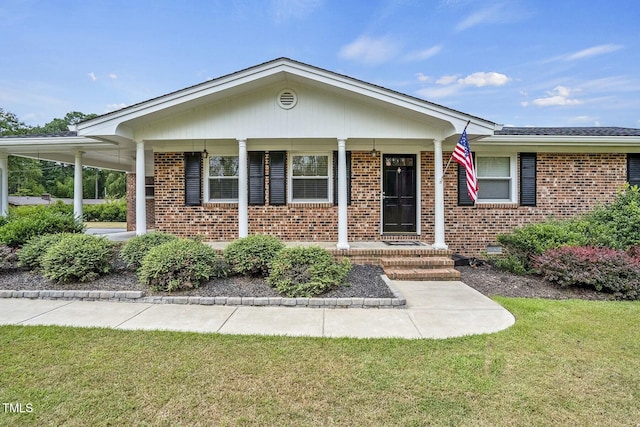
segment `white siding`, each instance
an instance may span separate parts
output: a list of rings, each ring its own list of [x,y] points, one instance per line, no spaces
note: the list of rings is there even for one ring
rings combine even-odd
[[[135,140],[183,140],[253,138],[334,138],[338,137],[359,138],[416,138],[423,139],[438,131],[425,122],[420,122],[407,117],[407,111],[393,110],[378,101],[367,101],[363,98],[348,97],[331,90],[324,90],[320,87],[292,84],[277,84],[256,91],[192,109],[144,126],[135,132]],[[279,107],[276,101],[278,93],[284,88],[294,89],[298,96],[298,103],[293,109],[285,110]]]

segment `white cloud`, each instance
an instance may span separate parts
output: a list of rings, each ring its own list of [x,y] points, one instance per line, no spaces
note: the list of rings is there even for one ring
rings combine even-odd
[[[441,98],[451,96],[458,93],[466,87],[473,86],[477,87],[494,86],[502,86],[508,83],[511,79],[504,74],[493,72],[475,72],[461,79],[459,75],[446,75],[439,78],[434,82],[440,87],[432,87],[420,89],[417,93],[422,96],[429,98]],[[432,80],[424,80],[429,83]]]
[[[431,77],[428,76],[420,72],[416,74],[418,81],[423,82],[429,82],[432,80]]]
[[[96,75],[94,74],[96,73],[91,72],[87,74],[92,81],[96,81],[97,79]]]
[[[610,44],[605,44],[591,47],[565,56],[563,60],[570,61],[578,60],[609,53],[619,50],[624,47],[620,45]]]
[[[404,61],[420,61],[428,59],[438,54],[442,50],[442,46],[434,46],[427,49],[411,52],[404,56]]]
[[[500,73],[494,72],[477,72],[468,76],[463,79],[458,80],[459,83],[465,85],[472,85],[477,87],[490,86],[502,86],[508,83],[510,79],[505,75]]]
[[[436,84],[443,85],[448,85],[454,83],[458,80],[459,76],[457,75],[451,75],[447,76],[443,76],[436,80]]]
[[[548,97],[538,98],[533,100],[533,104],[540,107],[554,106],[558,106],[577,105],[582,104],[582,101],[575,99],[570,98],[572,91],[568,88],[564,86],[557,86],[551,91],[547,92]]]
[[[399,43],[389,37],[374,38],[366,36],[361,36],[353,42],[345,46],[341,49],[339,54],[341,58],[351,60],[356,60],[368,65],[374,65],[383,63],[391,59],[396,56],[400,48]]]
[[[114,80],[118,78],[118,76],[114,73],[110,73],[109,76],[109,78]]]

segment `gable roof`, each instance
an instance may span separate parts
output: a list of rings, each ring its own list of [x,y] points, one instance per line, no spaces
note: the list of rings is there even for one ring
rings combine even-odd
[[[460,133],[466,124],[470,122],[468,133],[483,135],[490,135],[501,126],[491,121],[463,113],[453,109],[328,70],[283,57],[279,58],[151,99],[78,123],[77,130],[79,135],[132,142],[133,128],[175,114],[210,103],[222,98],[248,92],[256,88],[285,79],[320,85],[396,106],[436,120],[450,129],[451,134]]]

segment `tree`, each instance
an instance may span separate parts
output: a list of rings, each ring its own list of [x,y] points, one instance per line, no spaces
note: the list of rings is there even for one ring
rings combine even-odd
[[[41,196],[45,191],[45,187],[41,184],[42,178],[42,172],[39,160],[13,156],[8,156],[9,180],[8,178],[9,194],[24,196]]]
[[[30,133],[43,134],[49,134],[69,131],[68,130],[69,125],[74,125],[82,121],[97,117],[97,114],[86,114],[76,111],[67,113],[63,118],[55,118],[50,122],[43,126],[34,128]]]
[[[21,135],[27,134],[31,132],[32,128],[27,125],[19,120],[15,114],[6,111],[0,108],[0,136]]]

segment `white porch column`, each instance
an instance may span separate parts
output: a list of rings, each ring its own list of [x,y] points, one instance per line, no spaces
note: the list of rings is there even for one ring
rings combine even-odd
[[[338,189],[338,238],[337,249],[349,249],[348,236],[348,214],[347,205],[348,201],[347,188],[347,172],[346,149],[346,139],[338,139]]]
[[[435,195],[435,204],[434,208],[435,216],[434,220],[435,224],[434,237],[434,242],[433,247],[436,249],[447,249],[448,247],[445,242],[444,194],[443,171],[443,163],[442,140],[436,139],[434,141],[434,165],[435,183],[434,187]]]
[[[238,161],[239,161],[238,180],[238,224],[239,238],[248,237],[248,177],[247,154],[247,147],[245,139],[238,139],[239,152]]]
[[[0,156],[0,216],[6,217],[8,214],[8,155],[5,153],[1,153]]]
[[[145,174],[145,148],[143,140],[136,143],[136,172],[135,183],[136,195],[135,199],[136,213],[136,235],[142,235],[147,232],[146,219],[146,207]]]
[[[83,215],[83,180],[82,157],[84,153],[82,151],[78,151],[75,155],[74,176],[74,190],[73,213],[74,216],[77,220],[82,221]]]

